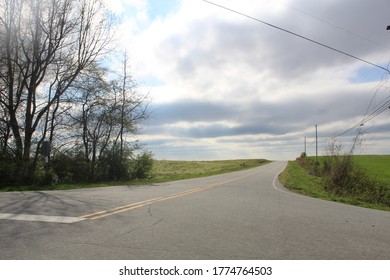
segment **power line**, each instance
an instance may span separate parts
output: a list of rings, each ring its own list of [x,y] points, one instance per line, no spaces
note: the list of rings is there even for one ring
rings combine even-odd
[[[378,68],[385,71],[390,74],[390,70],[384,67],[361,58],[341,50],[335,48],[307,37],[278,26],[248,15],[238,11],[207,0],[202,0],[202,1],[220,8],[242,16],[266,25],[276,29],[318,45],[336,52]],[[336,137],[343,135],[352,130],[360,127],[384,112],[385,111],[390,108],[390,100],[387,100],[385,103],[375,109],[372,113],[367,116],[367,111],[365,117],[359,122],[353,126],[349,129],[337,135]],[[309,14],[294,8],[294,9],[326,23],[343,30],[356,36],[381,46],[383,46],[375,42],[345,29],[336,25],[330,23],[319,18],[317,18]],[[372,105],[373,100],[371,100],[369,107]]]
[[[336,137],[343,135],[354,129],[358,128],[360,130],[363,125],[377,116],[387,110],[387,102],[385,102],[382,106],[378,107],[368,116],[369,111],[376,97],[379,90],[384,87],[384,76],[382,76],[381,84],[377,86],[375,90],[367,108],[364,116],[361,121],[360,121],[348,129],[343,132],[339,133]],[[385,100],[390,99],[389,95]],[[382,109],[384,110],[382,112],[381,108]],[[389,62],[388,67],[390,64]]]
[[[373,112],[368,116],[363,119],[362,124],[364,124],[368,122],[379,115],[385,111],[390,108],[390,100],[387,100],[385,103],[380,106]]]
[[[359,128],[364,125],[368,122],[375,118],[390,108],[390,97],[388,97],[386,101],[381,105],[376,107],[367,117],[367,115],[360,121],[350,128],[341,133],[335,136],[337,137],[341,136],[355,129]]]
[[[381,47],[385,49],[389,48],[382,44],[365,37],[354,32],[343,27],[333,23],[327,20],[311,14],[303,10],[297,8],[289,4],[277,0],[277,2],[278,2],[283,5],[300,13],[310,17],[335,28],[343,31],[358,38],[362,39],[366,41]]]
[[[258,22],[266,25],[276,29],[287,33],[315,44],[339,53],[354,59],[365,63],[383,70],[390,74],[390,70],[379,65],[353,55],[346,52],[338,49],[317,41],[315,40],[291,31],[281,27],[275,25],[259,19],[248,15],[238,11],[207,0],[202,0],[202,1],[220,8],[242,16]]]

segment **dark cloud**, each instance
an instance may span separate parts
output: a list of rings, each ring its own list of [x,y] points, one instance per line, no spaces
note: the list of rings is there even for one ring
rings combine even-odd
[[[210,122],[217,121],[227,118],[233,113],[229,111],[234,109],[228,104],[215,103],[199,100],[179,100],[171,103],[159,104],[151,104],[151,111],[153,111],[153,125],[169,124],[182,121],[199,122],[206,121]]]
[[[336,92],[321,96],[300,96],[276,102],[238,102],[233,103],[229,101],[223,102],[188,100],[182,100],[166,104],[160,104],[154,110],[154,116],[145,131],[150,134],[159,134],[167,132],[174,136],[198,138],[211,138],[228,136],[269,134],[275,136],[304,130],[316,124],[323,124],[335,122],[341,119],[359,119],[367,108],[367,103],[371,97],[363,91],[359,93],[353,92]],[[182,123],[187,125],[176,125]],[[337,131],[329,132],[330,134]]]

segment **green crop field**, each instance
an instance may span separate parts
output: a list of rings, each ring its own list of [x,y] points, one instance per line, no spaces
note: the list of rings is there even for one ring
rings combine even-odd
[[[359,155],[354,157],[354,159],[357,164],[366,171],[369,176],[374,178],[390,186],[390,155]]]

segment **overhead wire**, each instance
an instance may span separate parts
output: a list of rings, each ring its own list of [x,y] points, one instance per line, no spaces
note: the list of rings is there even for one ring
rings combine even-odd
[[[379,90],[384,87],[385,82],[384,80],[384,76],[382,76],[381,80],[381,84],[377,86],[370,101],[368,106],[367,107],[366,112],[363,118],[357,123],[348,129],[343,132],[339,133],[336,137],[341,136],[347,133],[352,130],[358,128],[358,133],[360,133],[361,129],[362,126],[366,123],[370,121],[374,118],[381,114],[389,108],[390,109],[389,105],[390,94],[385,100],[389,101],[386,101],[381,106],[377,106],[368,116],[368,114],[373,103],[377,95]],[[388,67],[390,64],[389,62]]]
[[[384,74],[381,79],[381,84],[378,86],[377,87],[369,104],[366,111],[365,116],[368,114],[369,110],[370,109],[372,104],[374,101],[379,90],[379,88],[383,87],[385,82],[384,79]],[[388,63],[388,68],[390,64],[390,63]]]
[[[278,30],[292,35],[310,42],[320,46],[339,53],[354,59],[365,63],[375,67],[383,70],[390,74],[390,70],[384,67],[369,61],[356,56],[346,52],[320,42],[310,38],[289,30],[275,25],[267,22],[246,14],[211,1],[205,0],[200,0],[202,1],[220,8],[231,12],[242,16],[247,18],[258,22]]]
[[[379,46],[385,49],[389,49],[388,47],[371,39],[368,38],[354,32],[343,27],[333,23],[327,20],[314,15],[296,7],[286,3],[282,1],[276,0],[278,2],[282,5],[283,5],[300,13],[319,21],[333,27],[349,34],[358,38],[366,41],[371,43],[372,44]]]
[[[338,137],[343,135],[351,131],[359,128],[366,124],[366,123],[370,121],[389,109],[390,109],[390,95],[383,104],[382,102],[382,105],[376,107],[370,114],[365,116],[365,117],[350,128],[336,135],[336,137]]]
[[[381,114],[385,111],[390,108],[390,102],[389,97],[388,97],[386,102],[382,104],[382,105],[378,107],[369,115],[365,117],[362,121],[362,123],[363,125],[371,120]]]
[[[201,0],[204,2],[212,5],[247,18],[284,32],[320,46],[344,55],[356,60],[360,61],[385,71],[390,75],[390,71],[389,69],[374,63],[341,50],[318,41],[281,27],[275,25],[246,14],[222,5],[216,3],[208,0]],[[375,94],[368,107],[365,117],[359,122],[350,128],[339,134],[335,136],[338,137],[343,135],[354,129],[359,128],[385,111],[390,108],[390,100],[388,100],[380,106],[376,107],[367,117],[367,113],[373,102]],[[294,7],[285,4],[285,5],[309,16],[340,29],[353,35],[385,48],[385,46],[348,30],[309,14]]]

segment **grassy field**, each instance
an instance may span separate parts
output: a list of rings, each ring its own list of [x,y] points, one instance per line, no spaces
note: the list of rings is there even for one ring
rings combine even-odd
[[[263,165],[270,162],[263,159],[250,159],[248,160],[233,160],[211,161],[174,161],[158,160],[154,162],[151,181],[156,182],[162,182],[185,179],[208,176],[247,169]]]
[[[359,156],[354,156],[354,159],[358,164],[361,167],[372,177],[390,186],[390,155],[357,155]]]
[[[389,207],[383,205],[367,203],[354,198],[334,195],[327,192],[324,188],[322,183],[322,179],[323,178],[308,174],[295,160],[288,163],[287,168],[280,174],[279,178],[282,184],[287,188],[299,193],[310,196],[327,200],[335,201],[364,207],[390,211]],[[390,188],[390,156],[386,155],[377,155],[373,156],[354,156],[355,162],[362,168],[363,168],[370,177],[374,178]]]

